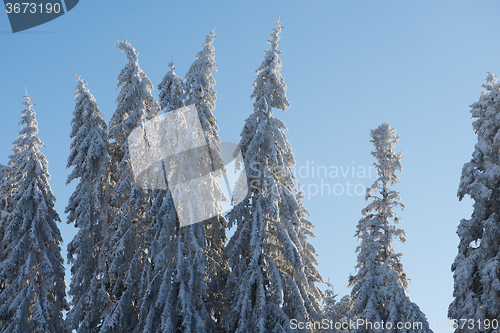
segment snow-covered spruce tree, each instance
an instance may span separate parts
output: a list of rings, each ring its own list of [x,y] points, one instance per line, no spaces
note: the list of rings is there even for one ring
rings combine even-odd
[[[8,166],[0,164],[0,212],[7,211],[12,205],[11,201],[11,197],[9,194],[12,189],[11,176],[12,172],[11,171],[12,169]]]
[[[213,44],[215,37],[215,29],[208,34],[201,50],[196,56],[185,76],[186,92],[185,106],[194,104],[197,110],[202,129],[205,133],[205,137],[209,150],[210,157],[214,165],[223,165],[219,147],[216,143],[220,141],[216,119],[213,113],[217,99],[214,87],[216,83],[211,71],[217,71],[214,48]],[[220,325],[223,309],[226,303],[221,292],[223,288],[228,269],[226,261],[221,257],[226,241],[226,220],[221,214],[201,222],[205,230],[204,250],[207,256],[208,264],[206,277],[209,285],[209,290],[206,296],[206,301],[212,315]],[[220,188],[215,178],[210,176],[210,180],[214,189],[214,193],[219,192]],[[221,176],[223,171],[219,169],[214,175]],[[200,239],[200,245],[204,241]]]
[[[111,119],[109,126],[109,131],[111,158],[111,173],[115,178],[110,181],[116,182],[112,195],[111,204],[116,209],[116,213],[104,244],[108,244],[111,248],[102,250],[110,252],[108,267],[108,274],[110,300],[113,306],[110,313],[106,313],[100,333],[127,332],[136,326],[138,318],[138,301],[140,297],[141,284],[147,282],[141,277],[145,258],[144,237],[148,222],[144,216],[150,205],[151,197],[150,193],[142,189],[135,183],[130,158],[127,139],[134,128],[142,125],[148,120],[158,115],[159,105],[151,93],[153,86],[147,76],[139,67],[137,55],[134,48],[127,42],[119,41],[115,46],[125,53],[129,62],[121,71],[118,77],[118,85],[121,89],[116,100],[117,107]]]
[[[202,332],[213,333],[216,324],[209,312],[204,300],[208,290],[206,278],[207,262],[205,251],[205,235],[203,225],[199,223],[181,227],[169,187],[168,190],[156,190],[154,202],[147,215],[153,219],[146,233],[145,245],[148,249],[144,278],[148,277],[148,285],[141,293],[142,297],[139,304],[140,315],[138,324],[134,332],[190,332],[195,333]],[[160,104],[165,111],[169,112],[183,106],[183,102],[185,94],[183,80],[175,74],[172,62],[169,66],[171,70],[167,73],[159,87]],[[195,166],[191,163],[187,163],[183,165],[169,166],[178,170],[189,170]],[[178,142],[177,136],[182,134],[169,132],[167,140],[172,143]],[[179,125],[179,130],[190,125],[183,123]],[[178,183],[183,179],[171,179],[171,183]],[[178,162],[192,162],[180,160]]]
[[[329,281],[325,282],[327,289],[324,294],[323,303],[323,307],[324,313],[326,318],[330,320],[337,321],[338,317],[336,311],[335,305],[337,304],[336,298],[337,296],[334,292],[333,286]]]
[[[356,275],[348,277],[351,288],[352,306],[347,317],[354,321],[359,320],[376,325],[385,325],[378,330],[371,329],[368,325],[359,325],[350,333],[373,332],[432,332],[429,328],[425,316],[416,304],[411,301],[406,291],[408,284],[407,277],[400,259],[402,254],[395,252],[391,244],[396,237],[404,243],[406,239],[406,233],[395,225],[400,222],[393,209],[397,207],[404,209],[404,205],[400,201],[399,192],[390,189],[390,186],[396,184],[399,179],[395,171],[402,171],[401,158],[401,152],[395,153],[395,146],[399,140],[395,129],[391,128],[386,122],[371,132],[371,142],[376,146],[372,154],[378,161],[374,164],[378,178],[372,186],[367,189],[366,200],[370,203],[362,211],[363,216],[358,223],[355,235],[358,237]],[[411,330],[397,329],[397,323],[409,323],[421,322],[422,326]]]
[[[305,198],[302,186],[299,182],[296,192],[296,200],[300,209],[296,213],[300,221],[295,225],[296,232],[301,245],[298,248],[301,259],[303,263],[306,277],[308,281],[309,288],[306,291],[314,309],[320,309],[323,297],[324,296],[322,292],[315,284],[324,282],[318,269],[317,252],[313,245],[309,243],[309,238],[316,238],[316,236],[311,230],[315,228],[312,222],[306,218],[310,215],[303,205],[302,200]]]
[[[13,193],[18,189],[18,184],[13,181],[13,176],[14,168],[12,167],[13,159],[21,148],[14,145],[13,150],[14,154],[10,156],[9,165],[5,166],[0,164],[0,240],[4,239],[3,238],[5,226],[7,225],[8,219],[10,214],[15,207],[15,203],[13,200]],[[2,246],[0,246],[0,263],[4,259],[7,254],[4,250]],[[2,283],[0,278],[0,291],[1,293]]]
[[[170,62],[168,66],[170,69],[164,77],[161,83],[158,85],[160,102],[159,102],[161,109],[167,112],[175,110],[184,106],[183,102],[186,96],[186,86],[184,80],[177,75],[174,71],[175,66],[173,62]]]
[[[53,207],[56,201],[49,184],[48,164],[45,156],[39,149],[43,144],[38,137],[38,125],[29,95],[25,93],[25,108],[21,115],[21,129],[17,139],[13,144],[13,153],[9,163],[12,168],[11,180],[13,185],[12,201],[14,205],[7,222],[1,246],[5,250],[6,256],[0,263],[0,280],[3,284],[0,294],[0,333],[27,333],[42,332],[59,333],[66,332],[61,313],[69,308],[65,298],[65,288],[63,260],[61,256],[60,244],[62,239],[56,223],[61,220]]]
[[[102,316],[109,308],[109,296],[106,290],[106,266],[108,253],[104,251],[104,242],[112,217],[112,211],[107,199],[107,192],[109,188],[109,172],[110,158],[108,152],[107,126],[93,96],[82,79],[78,76],[75,96],[76,104],[73,114],[72,127],[70,135],[73,139],[67,167],[74,168],[68,177],[67,184],[79,177],[79,182],[71,196],[65,211],[68,215],[68,223],[73,223],[78,230],[74,238],[68,245],[68,259],[71,264],[72,278],[69,293],[71,297],[71,308],[66,317],[66,322],[69,330],[75,330],[80,333],[97,332],[102,324]]]
[[[185,81],[187,93],[185,105],[195,104],[197,109],[202,128],[206,133],[208,140],[220,141],[218,134],[218,128],[215,117],[213,114],[217,97],[214,89],[216,82],[212,74],[212,70],[217,72],[213,42],[215,38],[215,29],[208,34],[201,50],[196,56],[194,61],[185,76]]]
[[[257,77],[254,83],[254,90],[251,96],[254,100],[254,112],[246,121],[241,136],[240,147],[243,153],[249,188],[248,196],[227,215],[230,226],[237,225],[237,229],[226,247],[226,252],[231,270],[228,276],[225,292],[227,299],[233,300],[229,313],[225,317],[225,327],[228,332],[291,332],[290,320],[295,319],[299,322],[322,320],[322,310],[319,304],[319,291],[314,283],[322,280],[316,268],[315,254],[313,249],[307,242],[305,236],[311,235],[309,229],[313,226],[304,217],[306,212],[302,206],[300,193],[296,198],[294,193],[295,185],[292,167],[295,163],[294,154],[284,132],[287,128],[283,122],[272,116],[272,109],[288,110],[289,104],[286,95],[286,86],[280,73],[282,52],[277,49],[280,38],[281,24],[278,20],[269,41],[272,49],[264,51],[265,59],[256,72]]]
[[[147,279],[149,283],[141,292],[142,297],[139,304],[140,320],[134,332],[173,332],[208,333],[215,332],[215,323],[204,301],[204,297],[209,290],[205,280],[207,261],[203,248],[204,230],[202,225],[198,223],[181,228],[169,188],[164,196],[158,196],[149,213],[155,217],[145,235],[148,242],[148,258],[143,278]]]
[[[329,328],[324,331],[328,333],[333,333],[348,332],[348,313],[351,307],[351,299],[350,295],[343,296],[338,302],[336,298],[337,296],[334,292],[333,285],[328,281],[326,284],[328,288],[325,292],[323,300],[324,308],[323,306],[324,311],[325,319],[327,319]],[[339,323],[343,323],[343,330],[340,324],[338,329],[336,326]]]
[[[464,164],[458,191],[458,196],[460,200],[467,194],[474,200],[474,209],[470,219],[461,219],[457,231],[460,241],[458,248],[458,253],[452,266],[454,274],[454,299],[449,308],[448,316],[452,319],[470,319],[483,321],[485,320],[500,319],[500,265],[498,261],[500,232],[500,172],[500,81],[498,76],[488,73],[486,81],[482,86],[482,93],[478,101],[471,105],[472,118],[476,119],[473,123],[473,128],[478,138],[471,161]],[[474,330],[459,327],[455,332],[499,332],[484,327],[478,328],[477,321]]]
[[[11,181],[12,170],[9,166],[5,166],[0,164],[0,240],[3,239],[4,231],[6,225],[8,220],[9,215],[13,208],[12,195],[13,185]],[[2,262],[5,258],[6,253],[1,245],[0,247],[0,262]],[[2,279],[0,281],[0,294],[3,287]]]
[[[4,233],[10,214],[14,207],[14,203],[12,199],[12,191],[14,190],[12,182],[12,170],[9,166],[5,166],[0,164],[0,264],[6,259],[7,253],[2,245],[2,241],[1,241],[4,237]],[[0,276],[0,295],[5,287],[5,279]],[[1,325],[0,328],[1,331]]]

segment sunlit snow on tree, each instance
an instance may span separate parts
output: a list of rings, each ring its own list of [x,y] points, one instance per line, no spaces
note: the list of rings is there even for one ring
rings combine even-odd
[[[351,333],[386,332],[401,332],[405,330],[396,330],[398,323],[421,323],[421,325],[408,331],[413,333],[422,332],[432,332],[429,328],[426,318],[417,305],[411,301],[407,292],[408,280],[401,261],[402,253],[396,253],[392,245],[394,240],[398,239],[404,243],[406,239],[406,233],[396,226],[400,221],[393,208],[404,209],[404,205],[400,201],[400,193],[390,188],[400,180],[395,172],[402,170],[401,159],[401,152],[395,152],[395,146],[399,140],[395,130],[388,123],[384,123],[371,132],[371,141],[375,148],[372,154],[378,161],[374,164],[377,171],[377,179],[371,187],[367,189],[366,198],[368,206],[362,210],[362,217],[357,226],[356,235],[358,239],[356,274],[349,277],[349,284],[352,288],[350,309],[347,318],[354,321],[360,320],[374,325],[378,324],[379,329],[375,330],[366,325],[357,326]],[[386,324],[381,328],[382,323]]]
[[[13,144],[13,154],[10,158],[9,164],[12,169],[9,175],[7,188],[13,204],[3,230],[4,234],[0,248],[5,249],[0,255],[0,332],[5,333],[30,333],[41,332],[60,333],[65,331],[62,315],[64,310],[69,310],[65,297],[64,269],[60,246],[62,239],[56,223],[61,221],[54,207],[56,201],[49,184],[48,162],[40,149],[43,145],[38,136],[38,125],[30,96],[26,92],[24,104],[26,108],[22,111],[20,124],[23,126],[19,133],[18,138]]]

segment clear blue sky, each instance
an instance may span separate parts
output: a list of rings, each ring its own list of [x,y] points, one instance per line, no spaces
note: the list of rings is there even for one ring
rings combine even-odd
[[[44,152],[48,159],[52,189],[58,201],[57,209],[63,221],[60,225],[64,240],[63,255],[75,232],[73,227],[66,225],[64,210],[75,184],[65,185],[69,171],[65,167],[70,145],[69,131],[74,105],[75,73],[85,78],[107,122],[115,109],[116,77],[127,61],[125,55],[114,47],[116,40],[129,40],[139,53],[140,66],[157,87],[168,68],[172,56],[178,74],[183,76],[210,31],[216,26],[215,50],[219,72],[215,74],[218,100],[215,112],[223,140],[237,143],[244,121],[252,111],[251,95],[255,69],[260,65],[268,37],[279,14],[284,24],[280,49],[284,51],[282,74],[287,84],[291,109],[287,112],[275,112],[289,127],[288,138],[295,152],[298,168],[309,164],[309,178],[302,169],[301,180],[309,197],[304,203],[316,228],[317,239],[311,241],[319,253],[320,271],[325,279],[330,278],[339,296],[348,293],[347,278],[354,272],[356,240],[353,236],[365,202],[363,196],[347,194],[347,182],[368,186],[376,179],[341,174],[340,167],[368,168],[373,162],[369,131],[383,122],[389,122],[401,136],[399,148],[403,150],[403,171],[397,188],[407,209],[399,214],[409,239],[405,245],[396,244],[410,280],[409,294],[432,322],[439,320],[439,332],[452,332],[443,328],[452,294],[453,281],[450,266],[457,252],[456,228],[461,218],[469,218],[473,204],[468,198],[459,203],[456,194],[462,165],[470,159],[476,139],[471,126],[469,105],[478,99],[487,71],[500,74],[500,44],[498,40],[499,1],[397,1],[393,0],[361,1],[109,1],[82,0],[71,12],[51,22],[24,32],[11,34],[6,14],[0,14],[0,111],[0,163],[7,163],[12,141],[16,139],[25,86],[33,98]],[[339,178],[311,176],[313,161],[315,166],[339,167]],[[335,188],[337,194],[344,188],[342,195],[320,193],[321,182]],[[313,196],[314,186],[318,186],[318,194]]]

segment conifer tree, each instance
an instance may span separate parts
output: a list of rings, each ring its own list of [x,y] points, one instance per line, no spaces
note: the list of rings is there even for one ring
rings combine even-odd
[[[148,286],[141,292],[142,296],[139,306],[140,312],[140,319],[135,332],[190,332],[194,333],[203,332],[210,333],[214,331],[215,325],[214,319],[211,315],[204,299],[209,290],[206,279],[207,271],[207,265],[205,231],[201,223],[192,224],[181,228],[172,197],[171,188],[166,190],[156,190],[154,202],[146,216],[153,218],[146,233],[145,242],[148,252],[143,277],[148,277]],[[175,74],[173,63],[169,63],[170,69],[159,86],[160,105],[167,112],[173,111],[183,106],[183,101],[185,97],[185,86],[183,80]],[[166,133],[168,141],[174,143],[183,127],[188,127],[192,124],[179,123],[179,133]],[[195,166],[188,164],[182,165],[170,165],[171,168],[188,170]],[[174,183],[178,183],[183,179],[170,179]]]
[[[185,81],[187,93],[185,105],[195,104],[201,124],[202,128],[206,133],[207,140],[214,141],[220,141],[217,130],[219,130],[213,112],[217,98],[214,86],[215,87],[216,82],[212,74],[212,70],[217,71],[217,66],[215,60],[215,52],[213,44],[215,37],[215,29],[208,34],[201,50],[196,56],[194,61],[185,76]]]
[[[12,206],[11,197],[8,193],[12,190],[12,186],[11,179],[12,169],[8,166],[0,164],[0,212],[4,212],[5,215],[9,211],[10,211]],[[4,215],[0,215],[0,217]]]
[[[317,252],[313,245],[309,241],[309,237],[314,238],[317,236],[310,230],[314,229],[313,223],[306,218],[310,215],[303,205],[302,201],[305,197],[300,183],[298,187],[296,191],[296,200],[300,209],[296,213],[299,219],[299,222],[296,226],[296,232],[301,245],[298,248],[300,256],[304,266],[305,275],[308,282],[309,288],[306,289],[307,297],[311,303],[310,306],[315,310],[311,311],[315,316],[315,312],[320,312],[322,300],[324,296],[321,290],[315,284],[324,282],[318,269]],[[312,318],[318,319],[317,315]]]
[[[478,102],[471,104],[471,112],[473,121],[473,129],[478,139],[470,161],[464,164],[457,195],[461,201],[466,194],[474,200],[474,209],[470,219],[461,219],[457,231],[460,241],[458,248],[458,253],[451,268],[454,273],[454,301],[449,305],[448,317],[456,320],[469,319],[480,321],[483,325],[480,327],[476,324],[472,330],[466,326],[460,325],[454,332],[499,332],[492,329],[491,320],[500,318],[500,266],[498,262],[500,231],[500,208],[498,204],[500,197],[500,81],[498,76],[488,73],[486,81],[482,86],[482,92]]]
[[[349,284],[352,288],[351,292],[352,304],[348,317],[354,321],[360,320],[373,325],[379,325],[377,331],[368,325],[360,325],[350,332],[406,332],[406,330],[397,328],[398,323],[422,323],[421,327],[412,327],[408,332],[432,332],[429,328],[425,316],[416,304],[411,301],[406,291],[409,282],[400,259],[402,254],[396,253],[392,246],[392,242],[397,238],[403,242],[406,242],[406,233],[395,225],[400,221],[393,209],[397,207],[404,209],[404,205],[400,201],[400,193],[389,188],[399,181],[396,171],[402,171],[401,158],[401,152],[395,152],[395,146],[400,138],[396,134],[396,130],[391,128],[389,124],[385,123],[371,131],[371,141],[376,149],[371,153],[377,160],[375,165],[378,177],[374,184],[367,189],[366,200],[370,203],[362,211],[363,218],[358,222],[357,229],[355,234],[358,238],[356,274],[349,277]]]
[[[314,283],[322,280],[316,268],[315,253],[306,240],[312,226],[305,218],[306,212],[302,206],[300,193],[295,195],[294,175],[292,170],[295,160],[293,152],[284,132],[287,128],[283,122],[272,116],[272,109],[288,110],[289,104],[286,95],[286,86],[280,72],[282,64],[279,56],[283,53],[277,49],[280,38],[281,24],[278,20],[269,41],[272,49],[264,51],[265,59],[256,72],[257,77],[254,83],[254,90],[251,96],[254,100],[254,111],[246,121],[241,136],[240,147],[243,154],[249,187],[248,196],[228,214],[229,226],[237,225],[237,229],[227,245],[226,252],[231,270],[228,276],[225,292],[227,299],[233,300],[229,313],[225,316],[225,327],[228,332],[291,332],[290,322],[292,318],[304,322],[322,319],[322,312],[318,298],[320,293]]]
[[[69,293],[71,297],[71,308],[66,317],[68,328],[77,332],[98,332],[102,323],[102,316],[109,308],[109,296],[106,290],[106,268],[108,255],[104,242],[110,222],[112,211],[109,205],[107,193],[109,189],[109,172],[110,158],[108,153],[109,143],[107,136],[107,127],[103,119],[94,97],[86,86],[85,82],[78,76],[75,96],[76,104],[73,114],[72,127],[70,137],[73,138],[70,155],[68,159],[67,167],[73,169],[67,180],[67,184],[76,179],[80,180],[70,198],[65,212],[68,213],[68,223],[72,223],[78,228],[78,232],[68,246],[68,259],[71,264],[72,278]]]
[[[167,112],[175,110],[181,108],[184,104],[184,100],[186,96],[186,86],[184,80],[177,75],[174,71],[175,66],[173,62],[170,62],[168,66],[170,69],[164,77],[162,81],[158,86],[159,92],[160,105],[161,109]]]
[[[8,220],[8,218],[13,208],[12,195],[12,176],[11,168],[0,164],[0,240],[3,239],[4,234],[4,230]],[[5,258],[6,253],[1,245],[0,247],[0,262],[2,262]],[[0,282],[0,292],[1,292],[3,284],[1,279]]]
[[[215,80],[211,71],[218,71],[215,59],[215,52],[213,44],[215,37],[215,28],[207,36],[201,50],[196,56],[185,76],[186,94],[185,106],[194,104],[196,108],[202,129],[204,132],[210,158],[212,162],[212,170],[215,171],[208,180],[214,189],[214,196],[218,196],[218,193],[222,193],[214,176],[222,176],[223,169],[216,170],[216,165],[223,165],[218,144],[220,140],[218,133],[219,129],[213,112],[217,98],[215,90]],[[199,240],[207,257],[207,272],[206,277],[209,289],[206,299],[212,315],[216,321],[220,324],[225,302],[221,293],[228,268],[227,263],[221,256],[226,242],[226,219],[221,215],[217,215],[202,222],[206,234]]]
[[[339,296],[334,293],[333,285],[328,281],[326,284],[328,288],[325,292],[323,301],[324,307],[324,319],[326,319],[328,324],[328,328],[324,332],[333,333],[349,332],[349,321],[347,317],[349,311],[351,307],[351,299],[350,295],[346,295],[337,301],[336,297]]]
[[[11,181],[13,207],[6,224],[1,246],[6,252],[0,263],[0,280],[2,285],[0,291],[0,333],[29,333],[40,332],[61,333],[66,332],[62,316],[64,311],[69,309],[65,297],[64,269],[60,246],[62,239],[56,223],[61,221],[54,207],[56,200],[52,192],[48,181],[50,177],[46,158],[40,150],[43,144],[38,137],[38,125],[30,96],[26,93],[24,102],[25,108],[21,115],[21,129],[17,139],[13,144],[13,153],[9,163],[12,168]]]
[[[145,236],[149,241],[147,267],[147,274],[142,275],[149,278],[149,285],[141,292],[143,296],[140,303],[140,320],[136,332],[188,332],[192,333],[213,332],[215,328],[215,323],[205,303],[204,297],[208,291],[208,286],[205,280],[206,276],[207,259],[200,241],[204,239],[204,231],[201,223],[197,223],[187,226],[181,227],[175,210],[175,206],[169,188],[165,195],[158,198],[153,205],[149,214],[154,215],[153,221]]]
[[[114,305],[111,312],[107,314],[100,332],[104,333],[125,332],[136,326],[138,319],[138,302],[140,297],[139,293],[145,281],[142,276],[145,261],[144,235],[149,222],[144,216],[149,208],[151,201],[151,194],[140,187],[135,183],[131,165],[127,139],[133,129],[158,115],[159,105],[150,92],[154,87],[144,72],[140,69],[137,54],[129,42],[118,42],[115,46],[125,53],[129,62],[121,71],[118,77],[118,85],[121,89],[116,100],[117,107],[110,121],[109,128],[111,159],[111,173],[114,177],[111,182],[117,182],[112,192],[111,204],[117,210],[111,226],[105,244],[111,245],[107,276],[108,275],[110,300]]]
[[[2,240],[4,239],[5,229],[7,225],[10,214],[14,207],[14,203],[12,199],[12,192],[13,188],[12,179],[12,170],[9,166],[5,166],[0,164],[0,270],[3,261],[4,262],[8,253],[4,248]],[[0,296],[2,292],[6,287],[6,279],[0,275]],[[0,316],[0,332],[2,329],[2,319]]]
[[[204,279],[206,272],[206,257],[199,239],[203,239],[203,226],[199,223],[181,228],[175,209],[170,190],[166,190],[164,195],[158,195],[148,214],[154,217],[146,233],[148,249],[144,278],[148,279],[148,283],[141,293],[142,297],[139,304],[140,318],[137,328],[134,332],[209,332],[214,328],[214,324],[206,306],[203,297],[209,290]]]
[[[0,264],[5,260],[8,253],[7,252],[2,243],[3,238],[4,240],[5,229],[9,220],[10,214],[15,207],[15,203],[13,200],[13,194],[16,190],[15,185],[16,185],[13,181],[13,173],[14,169],[9,166],[5,166],[0,164]],[[5,284],[6,282],[4,277],[0,276],[0,295],[6,286]],[[12,164],[13,157],[12,155],[8,164]],[[15,145],[13,149],[17,149]]]

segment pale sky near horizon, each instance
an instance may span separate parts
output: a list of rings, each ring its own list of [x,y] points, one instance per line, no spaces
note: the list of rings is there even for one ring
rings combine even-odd
[[[154,96],[172,58],[181,77],[185,74],[208,34],[215,26],[217,38],[214,42],[218,72],[214,74],[218,99],[215,111],[222,140],[237,143],[245,120],[252,111],[252,82],[278,15],[283,23],[280,46],[284,78],[291,107],[287,112],[273,112],[289,127],[288,138],[295,153],[297,177],[305,191],[304,206],[309,210],[317,238],[310,241],[318,251],[321,275],[331,281],[340,297],[351,291],[346,285],[356,263],[354,231],[366,203],[360,190],[375,182],[375,175],[368,172],[375,159],[371,156],[370,130],[386,121],[402,136],[397,149],[403,149],[403,169],[397,189],[407,209],[397,212],[409,240],[403,245],[396,242],[396,249],[403,253],[402,261],[410,280],[409,295],[432,323],[438,321],[436,332],[453,332],[445,327],[448,306],[452,299],[453,281],[450,267],[457,253],[458,238],[455,231],[461,218],[470,218],[473,202],[467,197],[460,203],[456,196],[462,165],[470,160],[476,139],[472,130],[469,105],[478,100],[487,71],[500,75],[500,45],[497,41],[499,2],[495,0],[463,1],[399,1],[393,0],[363,1],[192,1],[123,1],[116,3],[91,0],[83,0],[71,11],[49,23],[12,35],[6,14],[0,14],[1,76],[0,163],[6,164],[11,153],[11,144],[17,136],[25,86],[32,97],[39,124],[39,137],[46,144],[42,149],[49,162],[52,189],[58,201],[56,208],[64,222],[59,224],[64,240],[62,255],[66,259],[66,246],[75,234],[74,227],[66,224],[64,210],[76,182],[65,185],[70,170],[65,168],[70,146],[70,124],[74,108],[75,74],[82,75],[108,123],[115,109],[117,75],[127,62],[125,55],[114,47],[116,40],[127,40],[139,51],[139,64],[155,86]]]

